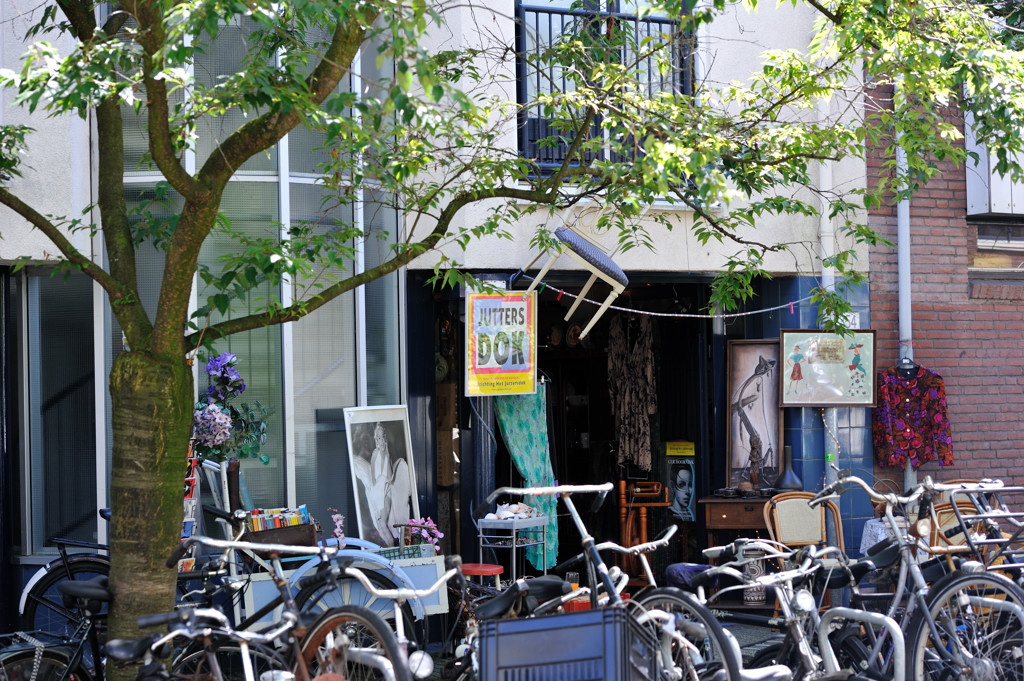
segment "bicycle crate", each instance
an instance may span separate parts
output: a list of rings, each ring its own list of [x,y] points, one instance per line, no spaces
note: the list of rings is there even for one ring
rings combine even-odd
[[[429,544],[419,544],[415,545],[400,546],[378,549],[373,549],[374,552],[390,560],[397,560],[419,558],[427,558],[432,557],[436,554],[433,547]]]
[[[619,606],[544,617],[488,621],[481,624],[479,639],[481,681],[654,681],[656,677],[656,643],[653,632],[639,624]]]

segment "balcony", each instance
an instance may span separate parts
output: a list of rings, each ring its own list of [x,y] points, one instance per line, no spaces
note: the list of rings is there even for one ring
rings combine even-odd
[[[573,92],[579,87],[581,74],[567,65],[553,49],[564,41],[578,40],[594,64],[613,62],[629,69],[632,85],[640,87],[640,96],[654,97],[659,94],[692,95],[694,91],[693,56],[693,36],[680,32],[679,20],[591,9],[570,9],[520,3],[517,7],[516,38],[518,102],[522,105],[519,114],[519,152],[522,157],[535,159],[541,173],[546,174],[560,167],[565,160],[575,132],[564,120],[560,122],[545,116],[544,106],[537,101],[539,97]],[[593,120],[590,131],[591,139],[614,134],[605,127],[600,112]],[[608,158],[608,150],[591,148],[572,165]],[[653,53],[650,48],[651,43],[661,43],[660,49]]]

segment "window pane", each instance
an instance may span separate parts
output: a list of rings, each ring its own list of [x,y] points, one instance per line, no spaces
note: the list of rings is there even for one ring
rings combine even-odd
[[[246,384],[246,392],[235,402],[252,404],[257,400],[272,411],[268,421],[268,439],[261,450],[271,458],[267,466],[254,459],[242,460],[242,469],[255,504],[259,506],[279,506],[284,504],[285,463],[283,457],[283,403],[280,325],[274,325],[230,336],[214,343],[215,353],[232,352],[238,356],[237,368]],[[253,237],[278,237],[278,206],[276,184],[233,182],[226,188],[220,210],[229,219],[232,230]],[[207,239],[200,256],[200,262],[218,274],[222,269],[217,257],[236,251],[239,247],[234,237],[215,229]],[[276,285],[264,284],[249,293],[244,301],[233,301],[231,319],[265,309],[270,302],[280,300]],[[201,395],[209,385],[204,370],[208,357],[202,352],[197,360],[200,369],[197,387]],[[199,303],[204,306],[210,293],[200,282]],[[214,311],[210,318],[211,325],[227,318]]]
[[[218,84],[225,76],[234,74],[247,68],[242,59],[250,49],[247,44],[251,39],[253,23],[247,21],[243,27],[232,25],[222,27],[216,40],[208,46],[205,54],[197,52],[195,72],[197,86],[210,88]],[[197,153],[197,166],[201,167],[221,142],[253,116],[251,111],[247,116],[235,107],[223,115],[215,118],[205,117],[199,120],[196,131],[198,136]],[[277,172],[277,147],[273,146],[268,152],[255,154],[240,167],[239,174],[273,175]]]
[[[328,536],[332,526],[327,508],[337,508],[346,518],[346,526],[355,537],[357,527],[342,408],[356,405],[356,335],[354,293],[349,291],[293,324],[294,408],[297,498],[300,503],[306,503],[312,515],[319,520]],[[291,193],[293,223],[298,223],[320,213],[323,188],[307,185],[292,184]],[[330,221],[351,222],[351,208],[337,208],[322,215],[325,219],[317,231],[325,233],[334,228]],[[294,288],[296,297],[305,297],[305,282],[297,281]]]
[[[398,308],[398,274],[394,273],[367,284],[365,288],[368,406],[400,403],[400,372]],[[393,255],[391,248],[396,242],[398,224],[397,211],[383,202],[388,196],[365,191],[364,224],[367,234],[364,259],[366,269],[372,268],[390,259]]]
[[[57,536],[96,541],[97,522],[92,297],[91,280],[80,274],[51,276],[47,273],[29,276],[28,287],[29,435],[32,500],[32,552],[46,552],[45,544],[50,537]]]

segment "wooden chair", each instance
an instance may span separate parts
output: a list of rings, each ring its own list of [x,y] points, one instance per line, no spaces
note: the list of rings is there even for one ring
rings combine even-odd
[[[833,545],[845,552],[842,524],[838,506],[830,499],[814,509],[806,503],[816,495],[810,492],[794,491],[780,493],[769,499],[763,510],[765,523],[768,529],[771,539],[791,547]],[[835,544],[828,542],[827,525],[829,516],[831,516],[835,531]],[[823,562],[825,569],[839,565],[839,560],[827,557]]]
[[[593,243],[573,230],[563,226],[556,229],[553,236],[561,243],[562,251],[551,255],[527,290],[527,295],[534,290],[562,254],[566,254],[570,256],[586,269],[591,272],[591,276],[566,314],[563,320],[568,321],[574,313],[595,282],[599,278],[610,286],[611,290],[597,311],[580,333],[580,339],[585,337],[619,294],[628,286],[628,278],[620,267],[612,260],[610,256]],[[539,256],[523,270],[531,268]]]

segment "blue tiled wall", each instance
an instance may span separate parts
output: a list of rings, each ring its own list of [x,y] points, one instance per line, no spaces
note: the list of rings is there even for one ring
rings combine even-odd
[[[786,408],[783,415],[784,421],[783,444],[792,446],[794,470],[803,482],[805,491],[820,490],[825,481],[826,451],[836,454],[836,463],[840,469],[851,469],[870,484],[873,480],[873,452],[871,438],[870,410],[866,408],[836,408],[834,433],[829,433],[825,426],[822,408]],[[765,338],[777,335],[781,329],[817,328],[817,308],[808,302],[799,303],[793,302],[806,298],[817,282],[811,277],[791,277],[766,281],[762,287],[760,303],[766,308],[794,303],[791,307],[762,315],[762,334]],[[844,543],[850,555],[857,555],[864,522],[873,517],[873,511],[867,496],[863,492],[850,490],[838,500],[843,522]],[[860,328],[870,328],[869,291],[865,285],[848,294],[854,310],[860,314]]]

